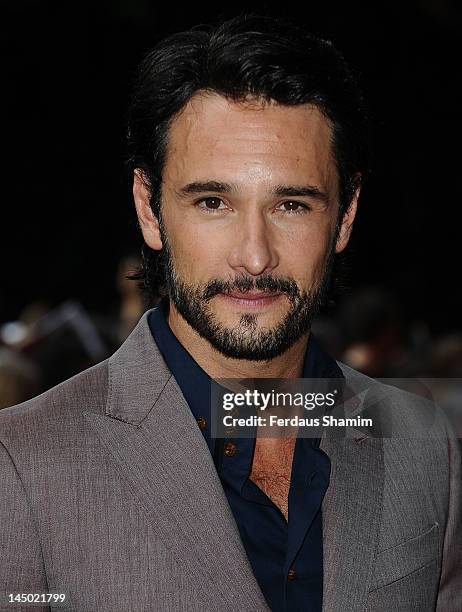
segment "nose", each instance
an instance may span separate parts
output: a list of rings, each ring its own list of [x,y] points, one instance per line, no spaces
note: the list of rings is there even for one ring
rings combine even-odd
[[[233,246],[230,252],[228,264],[238,273],[247,273],[255,276],[270,272],[278,265],[279,259],[275,246],[270,223],[266,220],[264,212],[256,210],[250,210],[245,213],[234,228]]]

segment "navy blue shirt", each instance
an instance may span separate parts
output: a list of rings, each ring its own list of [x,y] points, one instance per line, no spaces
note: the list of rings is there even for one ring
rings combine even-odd
[[[156,343],[166,363],[176,380],[206,440],[238,528],[246,552],[256,578],[272,612],[322,612],[323,558],[321,504],[329,484],[330,459],[319,447],[319,439],[297,438],[295,443],[289,494],[289,520],[287,521],[278,507],[250,478],[255,439],[234,439],[234,453],[224,452],[227,439],[212,439],[210,428],[210,378],[180,343],[168,325],[169,300],[164,298],[149,316],[149,324]],[[322,351],[311,332],[304,360],[303,378],[342,378],[343,374],[336,362]]]

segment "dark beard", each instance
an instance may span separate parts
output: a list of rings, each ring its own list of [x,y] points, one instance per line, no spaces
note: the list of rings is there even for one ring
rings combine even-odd
[[[225,356],[232,358],[260,361],[273,359],[283,353],[310,329],[312,321],[326,300],[334,258],[334,248],[331,249],[327,259],[322,279],[313,290],[301,292],[294,280],[290,278],[274,277],[267,275],[256,278],[238,274],[232,282],[217,279],[198,285],[188,285],[179,278],[175,268],[162,221],[160,219],[160,228],[163,247],[161,253],[161,261],[167,294],[180,314],[197,333]],[[254,290],[281,292],[290,300],[290,309],[282,321],[272,329],[258,329],[258,314],[248,313],[242,315],[237,326],[230,328],[220,323],[210,309],[209,302],[215,296],[221,293],[228,293],[235,290],[244,292]]]

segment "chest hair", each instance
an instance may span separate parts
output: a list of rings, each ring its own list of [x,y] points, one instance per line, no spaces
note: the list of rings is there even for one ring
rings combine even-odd
[[[251,471],[250,478],[273,502],[281,510],[287,521],[288,517],[288,497],[290,485],[292,464],[295,441],[295,438],[259,438],[257,437]]]

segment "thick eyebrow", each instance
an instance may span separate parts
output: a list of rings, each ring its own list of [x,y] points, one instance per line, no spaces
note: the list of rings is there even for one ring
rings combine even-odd
[[[328,195],[315,186],[309,185],[279,185],[271,191],[276,195],[282,197],[310,197],[321,201],[327,204],[329,201]]]
[[[217,181],[211,180],[212,181],[198,182],[193,182],[188,184],[184,186],[177,191],[180,196],[185,196],[193,194],[198,194],[206,192],[229,193],[235,191],[232,185],[225,183]]]
[[[279,185],[271,189],[272,194],[281,197],[311,197],[327,204],[329,201],[328,195],[315,186],[309,185]],[[178,190],[178,195],[185,197],[192,194],[199,194],[207,192],[224,193],[230,193],[239,191],[236,187],[231,184],[212,180],[203,182],[198,181],[187,184]]]

